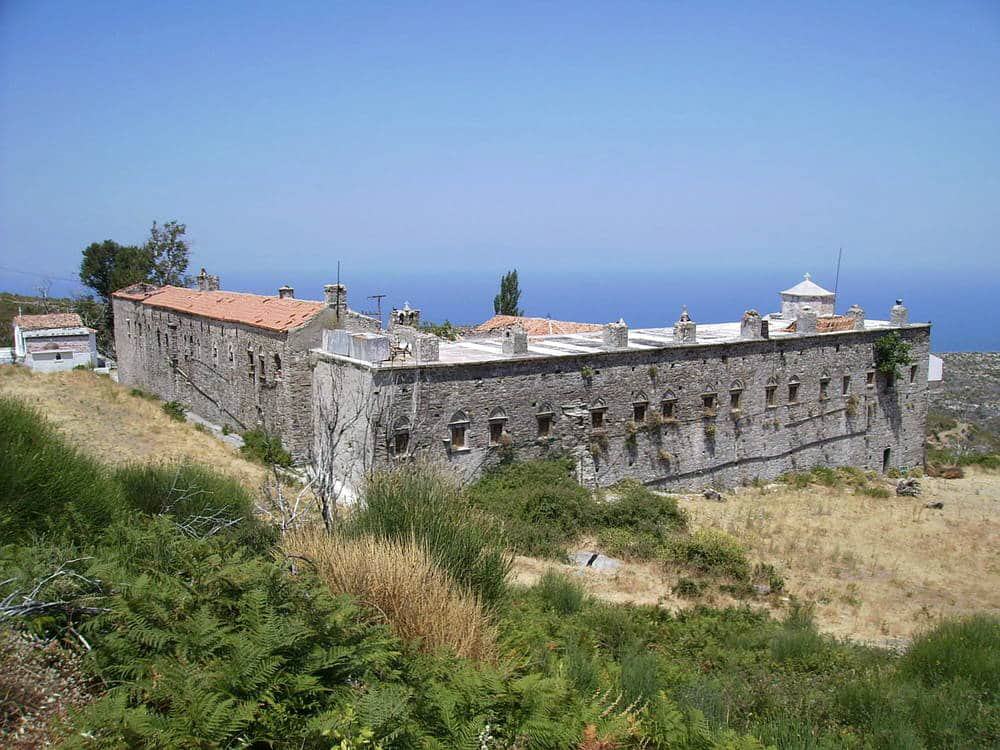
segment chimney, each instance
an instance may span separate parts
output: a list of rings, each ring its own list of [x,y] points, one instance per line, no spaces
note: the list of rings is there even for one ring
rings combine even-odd
[[[681,344],[693,344],[697,342],[696,335],[696,323],[691,320],[686,306],[682,306],[681,314],[674,326],[673,333],[674,343]]]
[[[278,297],[281,299],[290,299],[294,298],[294,289],[287,285],[278,288]]]
[[[854,319],[853,330],[864,330],[865,326],[865,312],[858,304],[853,304],[847,311],[846,316]]]
[[[328,284],[324,286],[324,300],[326,305],[330,307],[336,308],[338,317],[347,311],[347,289],[345,284]]]
[[[800,308],[798,317],[796,323],[796,333],[803,334],[814,334],[817,330],[817,315],[814,309],[806,304]]]
[[[901,327],[908,325],[908,310],[903,304],[903,299],[897,299],[895,304],[890,311],[890,321],[893,326]]]
[[[209,291],[210,287],[210,278],[203,266],[196,278],[198,291],[203,291],[201,292]]]
[[[602,331],[603,344],[606,349],[613,350],[628,349],[628,338],[629,330],[627,325],[621,317],[617,322],[604,325]]]
[[[759,339],[766,338],[767,324],[762,319],[758,311],[754,309],[748,309],[744,314],[741,320],[740,338],[745,339]]]
[[[502,353],[506,355],[518,355],[527,353],[527,335],[521,325],[514,325],[504,330],[502,334]]]

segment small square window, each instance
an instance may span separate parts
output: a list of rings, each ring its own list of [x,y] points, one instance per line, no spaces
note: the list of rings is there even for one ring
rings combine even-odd
[[[911,365],[909,373],[909,382],[914,383],[916,379],[917,373],[917,365]]]
[[[866,374],[866,383],[867,387],[873,387],[875,384],[875,370],[869,370]]]
[[[672,420],[676,418],[676,400],[672,399],[667,399],[662,402],[662,415],[664,419]]]
[[[842,395],[848,395],[850,390],[851,380],[851,375],[844,375],[842,381]]]
[[[646,418],[647,406],[647,402],[637,402],[633,404],[633,420],[636,424],[640,424],[644,422]]]
[[[394,434],[393,450],[395,456],[407,455],[410,436],[409,430],[399,430]]]
[[[551,434],[552,428],[553,418],[551,414],[541,414],[537,416],[538,434],[539,437],[547,437]]]
[[[599,429],[604,427],[605,421],[605,410],[602,408],[591,410],[591,425],[593,429]]]
[[[717,402],[717,398],[716,394],[703,394],[703,408],[706,416],[714,416],[716,412]]]

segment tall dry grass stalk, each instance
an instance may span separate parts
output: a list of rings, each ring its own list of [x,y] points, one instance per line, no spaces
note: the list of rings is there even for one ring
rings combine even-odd
[[[464,657],[484,661],[495,661],[497,632],[476,596],[457,586],[414,540],[403,542],[364,536],[351,539],[327,534],[320,528],[308,528],[286,535],[283,544],[287,552],[304,557],[313,563],[319,576],[335,594],[349,594],[379,613],[399,637],[418,642],[421,650],[432,651],[445,647]]]

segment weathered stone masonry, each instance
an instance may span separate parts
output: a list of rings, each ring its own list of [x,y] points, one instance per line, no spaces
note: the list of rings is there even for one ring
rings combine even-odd
[[[349,369],[352,390],[369,392],[377,424],[356,435],[350,452],[334,458],[329,471],[357,482],[358,467],[384,466],[420,455],[445,462],[470,479],[509,450],[522,459],[565,453],[576,458],[581,480],[606,485],[627,477],[667,488],[690,488],[712,483],[731,485],[817,465],[856,466],[877,470],[921,464],[929,326],[907,326],[901,334],[913,347],[915,365],[894,385],[874,375],[873,344],[886,330],[851,331],[715,344],[677,345],[646,351],[607,351],[590,355],[454,364],[443,362],[376,367],[317,352],[314,383],[338,383]],[[395,436],[401,428],[409,433],[400,456]],[[370,455],[359,461],[365,435],[371,438]],[[460,448],[450,445],[454,426],[462,431]],[[316,397],[321,400],[331,389],[316,386]]]

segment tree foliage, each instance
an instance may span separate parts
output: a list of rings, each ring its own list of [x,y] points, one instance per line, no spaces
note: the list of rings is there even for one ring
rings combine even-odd
[[[84,249],[79,274],[82,283],[93,290],[102,301],[107,305],[113,292],[128,285],[148,279],[152,269],[151,258],[144,249],[136,246],[125,246],[109,239],[102,242],[91,243]]]
[[[898,331],[893,331],[878,339],[874,345],[874,353],[876,368],[879,373],[893,381],[901,377],[901,368],[913,364],[910,344],[902,339]]]
[[[143,248],[151,261],[149,280],[159,286],[165,285],[186,286],[191,283],[191,279],[186,273],[189,264],[190,244],[185,238],[186,225],[171,219],[161,226],[154,221],[150,231],[150,235]]]
[[[500,292],[494,297],[494,308],[495,314],[518,316],[522,315],[523,311],[518,305],[521,295],[521,291],[519,286],[517,269],[507,272],[501,279]]]

